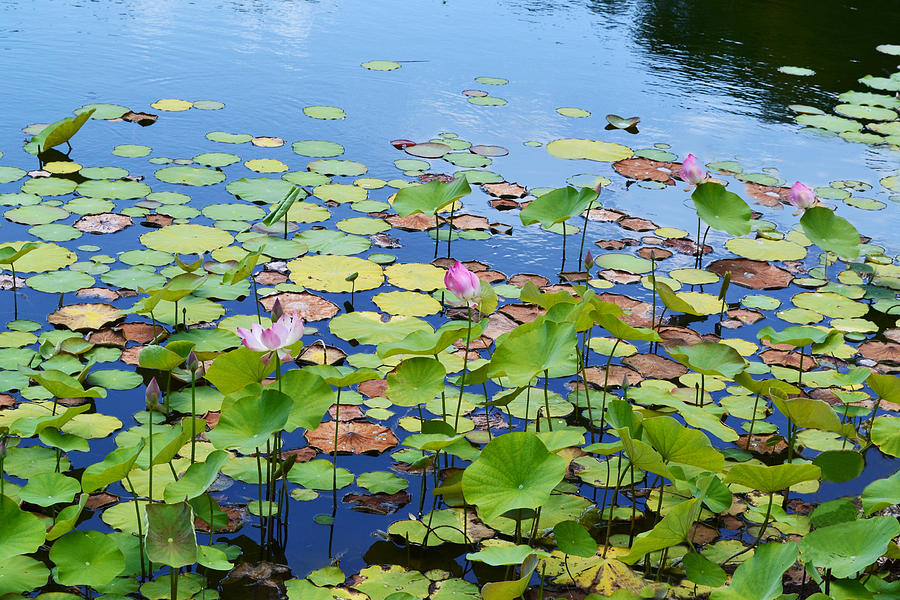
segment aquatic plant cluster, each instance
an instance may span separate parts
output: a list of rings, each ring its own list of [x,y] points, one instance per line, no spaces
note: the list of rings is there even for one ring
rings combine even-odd
[[[640,151],[609,141],[566,138],[546,144],[551,156],[612,164],[612,175],[649,188],[682,185],[698,220],[696,236],[603,206],[606,176],[581,176],[556,189],[528,189],[484,169],[507,148],[472,144],[448,132],[429,141],[393,140],[406,179],[374,179],[335,142],[305,139],[291,145],[295,154],[313,159],[298,172],[273,157],[246,160],[243,166],[263,176],[230,179],[224,170],[242,160],[235,154],[210,151],[187,160],[152,156],[156,179],[172,186],[223,186],[235,199],[195,208],[181,191],[158,191],[120,167],[82,166],[57,150],[91,120],[150,124],[187,110],[220,110],[221,102],[163,99],[151,106],[164,117],[111,104],[86,105],[59,123],[29,127],[25,149],[41,159],[37,172],[0,166],[0,183],[22,182],[19,191],[0,194],[6,217],[40,239],[0,243],[12,318],[0,343],[0,597],[215,599],[223,588],[300,599],[444,600],[585,597],[589,599],[710,596],[713,600],[790,598],[897,598],[900,472],[879,479],[866,472],[866,461],[900,456],[900,346],[896,318],[900,268],[826,202],[871,185],[842,179],[823,189],[739,176],[751,197],[796,207],[797,227],[783,233],[732,190],[741,165],[678,157],[660,145]],[[300,578],[282,565],[292,519],[334,531],[344,504],[381,516],[407,510],[382,533],[396,560],[346,574],[330,543],[319,568]],[[507,277],[484,262],[454,260],[453,246],[505,235],[511,226],[460,210],[484,196],[494,209],[518,211],[519,221],[562,236],[560,284],[532,272]],[[77,247],[89,260],[63,245],[88,233],[113,235],[138,220],[150,230],[139,236],[143,247],[108,256],[91,243]],[[59,306],[45,324],[18,318],[17,297],[25,290],[59,295]],[[434,238],[433,262],[403,262],[382,250],[402,246],[389,232]],[[823,482],[846,483],[869,476],[859,495],[812,504],[806,500]],[[128,424],[105,412],[108,392],[145,389]],[[379,455],[396,447],[388,469],[355,473],[339,464],[347,454]],[[210,142],[280,149],[282,138],[215,131]],[[308,106],[302,112],[314,119],[344,119],[338,107]],[[491,108],[504,103],[484,91],[465,90],[470,103]],[[331,513],[313,515],[303,508],[322,494],[331,497]],[[139,159],[152,153],[147,146],[120,145],[114,155]],[[797,287],[790,309],[764,292]],[[91,444],[113,435],[114,450],[95,460]],[[707,241],[710,229],[727,237],[725,259]],[[609,115],[611,129],[633,130],[640,120]],[[465,169],[451,175],[430,172],[432,159]],[[314,226],[347,209],[357,212],[329,228]],[[391,71],[401,64],[370,60],[365,69]],[[330,343],[310,323],[319,323],[341,342]],[[565,107],[559,115],[580,119],[588,111]],[[73,468],[70,457],[91,456],[84,467]],[[499,87],[506,80],[483,77],[477,83]],[[382,202],[367,194],[394,187]],[[566,247],[569,234],[578,238],[578,253]],[[880,182],[896,191],[897,175]],[[355,309],[371,301],[381,312]],[[596,241],[591,227],[611,236]]]

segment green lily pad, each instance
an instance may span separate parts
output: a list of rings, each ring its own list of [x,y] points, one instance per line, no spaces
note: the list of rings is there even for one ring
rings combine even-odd
[[[384,60],[373,60],[361,63],[361,66],[369,70],[378,71],[392,71],[401,68],[401,64],[394,61]]]
[[[355,161],[336,159],[318,159],[320,160],[311,161],[307,166],[309,170],[327,176],[334,176],[338,175],[355,177],[360,176],[366,173],[369,169],[363,164]]]
[[[147,156],[152,150],[149,146],[130,144],[122,144],[115,147],[111,153],[117,156],[132,158]]]
[[[480,106],[501,106],[505,105],[509,102],[502,98],[490,96],[481,96],[477,97],[468,97],[467,99],[469,103]]]
[[[339,203],[352,203],[362,201],[367,198],[368,192],[363,188],[354,185],[346,184],[327,184],[314,187],[313,194],[317,197],[324,201],[333,201]]]
[[[815,71],[804,67],[788,66],[782,66],[777,69],[780,73],[797,76],[810,76],[815,75]]]
[[[141,242],[148,248],[161,251],[176,251],[180,253],[198,254],[212,251],[229,245],[235,240],[229,233],[209,226],[190,224],[173,224],[161,229],[142,234],[140,238]]]
[[[332,120],[343,119],[347,116],[344,110],[338,107],[329,106],[315,105],[302,108],[304,114],[312,118],[324,120]]]
[[[235,163],[239,161],[240,157],[234,154],[219,152],[212,152],[199,154],[193,157],[194,162],[201,165],[214,168],[227,166]]]
[[[71,503],[76,495],[81,492],[81,485],[77,480],[58,473],[52,472],[33,475],[19,493],[20,499],[39,506],[45,507],[60,503]]]
[[[195,186],[205,186],[214,185],[220,183],[226,179],[226,175],[220,171],[204,168],[177,165],[161,168],[154,173],[158,180],[168,183]]]
[[[61,585],[103,586],[111,582],[125,567],[125,558],[118,546],[108,535],[95,531],[73,531],[58,539],[50,549],[49,558],[56,566],[53,578]]]
[[[885,108],[853,104],[839,104],[834,107],[834,111],[838,114],[853,119],[857,119],[879,121],[889,121],[897,118],[897,114],[895,111]]]
[[[442,308],[440,303],[430,296],[420,293],[404,291],[378,293],[372,300],[379,309],[391,315],[413,316],[422,317],[438,313]]]
[[[99,120],[108,120],[121,118],[125,113],[130,112],[129,108],[121,105],[102,103],[93,103],[81,106],[73,111],[76,115],[86,112],[94,111],[89,118]]]
[[[303,140],[292,143],[292,147],[294,152],[302,156],[328,158],[338,156],[344,153],[345,150],[343,146],[334,142],[322,140]]]
[[[762,238],[753,239],[747,238],[732,238],[725,243],[726,247],[732,252],[740,256],[754,260],[766,261],[787,260],[800,260],[806,257],[806,249],[798,244],[784,240],[769,240]]]
[[[48,177],[44,178],[36,178],[26,181],[21,187],[22,192],[39,196],[61,196],[69,194],[76,190],[77,185],[75,181],[53,177]]]
[[[837,133],[848,131],[859,131],[863,128],[860,123],[854,120],[830,115],[815,115],[801,114],[796,119],[799,124],[834,132]]]
[[[7,210],[4,214],[5,218],[13,222],[28,225],[34,225],[51,223],[55,221],[67,218],[70,214],[61,208],[44,204],[14,208]]]
[[[556,112],[563,116],[574,118],[582,118],[590,116],[592,114],[590,112],[584,109],[572,107],[562,107],[556,109]]]
[[[223,143],[228,143],[237,144],[250,142],[252,140],[253,136],[249,134],[234,134],[221,131],[214,131],[206,134],[206,138],[212,141]]]
[[[4,166],[0,166],[0,183],[10,183],[18,180],[26,176],[28,174],[25,170],[14,167]]]
[[[77,186],[77,192],[84,196],[99,198],[127,200],[147,197],[151,190],[150,186],[141,182],[124,180],[91,180],[82,183]]]
[[[633,151],[629,148],[620,144],[587,139],[564,138],[552,141],[547,146],[547,152],[558,158],[569,159],[585,159],[603,162],[614,162],[628,158],[633,155]]]
[[[29,287],[38,291],[49,293],[66,293],[93,286],[95,281],[93,276],[84,273],[66,270],[57,271],[35,275],[28,280]]]
[[[318,252],[322,254],[341,255],[351,255],[365,251],[372,245],[368,238],[325,229],[306,230],[296,238],[306,244],[310,252]]]
[[[355,287],[356,291],[375,289],[382,284],[384,277],[380,266],[370,261],[355,257],[335,255],[316,255],[302,257],[288,263],[292,281],[310,289],[332,292],[349,292]],[[358,273],[356,279],[352,282],[345,279],[354,273]]]

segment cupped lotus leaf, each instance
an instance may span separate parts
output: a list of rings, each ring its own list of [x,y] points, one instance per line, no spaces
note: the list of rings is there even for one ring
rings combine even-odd
[[[405,291],[382,292],[373,297],[373,301],[379,309],[391,315],[422,317],[438,313],[443,307],[432,297],[421,293]]]
[[[305,256],[289,262],[287,266],[291,273],[291,279],[296,283],[310,289],[332,292],[349,292],[355,287],[356,291],[374,289],[380,286],[384,279],[382,269],[379,265],[367,260],[355,257],[332,255],[317,255],[313,256]],[[347,277],[354,273],[358,274],[354,281],[347,281]]]
[[[39,588],[47,583],[50,573],[49,569],[41,562],[27,556],[15,555],[0,562],[0,595],[8,596],[12,598],[19,597],[14,595],[27,593]]]
[[[752,211],[747,203],[736,194],[727,191],[724,185],[716,182],[705,182],[697,185],[691,197],[699,217],[712,228],[726,232],[733,236],[741,236],[749,233]]]
[[[311,161],[307,166],[308,170],[317,173],[328,176],[334,176],[338,175],[355,177],[365,174],[369,169],[363,164],[355,161],[336,159],[320,159],[315,161]]]
[[[81,492],[81,486],[77,480],[59,473],[52,472],[33,475],[19,493],[20,499],[29,503],[44,507],[51,506],[62,502],[71,503],[77,493]]]
[[[798,307],[813,310],[826,316],[834,318],[854,318],[864,316],[868,311],[868,306],[834,292],[803,292],[796,294],[791,301]]]
[[[821,206],[814,206],[805,211],[800,221],[804,233],[811,241],[824,250],[832,252],[845,259],[855,259],[859,254],[860,236],[857,230],[845,219],[836,215],[831,209]]]
[[[84,196],[99,198],[127,200],[146,197],[151,191],[150,186],[141,182],[125,180],[90,180],[79,184],[76,189],[78,193]]]
[[[520,212],[520,217],[523,224],[527,225],[538,222],[547,227],[564,221],[580,214],[589,208],[597,198],[598,194],[595,190],[585,187],[578,190],[570,186],[566,186],[541,195]]]
[[[198,550],[194,528],[194,516],[190,505],[186,502],[180,502],[176,504],[155,503],[147,505],[146,512],[148,523],[148,530],[146,536],[146,547],[147,557],[150,561],[172,567],[180,567],[192,565],[197,561]]]
[[[883,453],[893,456],[900,456],[900,417],[886,416],[879,416],[872,421],[871,432],[871,440]]]
[[[33,225],[46,224],[67,218],[69,214],[67,211],[61,208],[44,204],[39,204],[15,208],[8,210],[4,213],[4,217],[10,221],[21,224],[28,225]]]
[[[45,542],[46,528],[41,519],[33,514],[22,510],[15,500],[4,494],[0,499],[0,542],[0,564],[4,563],[10,559],[19,555],[33,553]],[[5,579],[0,574],[0,587]]]
[[[861,131],[862,125],[857,121],[837,116],[824,114],[821,115],[799,114],[796,119],[799,124],[834,132],[838,133],[850,131]]]
[[[813,460],[813,464],[819,466],[822,470],[822,476],[823,480],[841,483],[852,480],[859,476],[862,472],[865,465],[863,457],[859,452],[852,450],[830,450],[821,453]]]
[[[699,515],[702,505],[697,497],[678,504],[667,513],[665,517],[649,531],[638,535],[635,539],[628,554],[619,558],[626,564],[633,564],[648,553],[670,547],[679,544],[685,540],[690,532],[693,523]]]
[[[630,129],[640,123],[640,117],[636,117],[624,118],[618,115],[612,114],[608,114],[605,118],[610,126],[617,129]]]
[[[407,488],[409,484],[407,480],[393,473],[385,471],[361,473],[357,478],[357,485],[373,493],[395,494]]]
[[[458,177],[452,181],[445,183],[437,180],[424,184],[408,187],[398,191],[392,205],[399,215],[406,216],[416,213],[421,213],[433,215],[447,206],[452,204],[461,198],[471,193],[471,189],[466,178]]]
[[[557,323],[540,318],[520,326],[496,340],[496,349],[490,361],[488,377],[504,377],[506,382],[515,387],[521,387],[529,385],[533,378],[548,370],[566,369],[571,366],[576,340],[575,327],[570,323]]]
[[[94,277],[85,273],[66,270],[61,270],[48,273],[38,274],[28,279],[28,286],[38,291],[49,293],[66,293],[71,292],[94,285]]]
[[[331,490],[333,485],[334,465],[330,461],[322,459],[315,459],[305,463],[295,464],[288,474],[288,480],[309,489],[318,490]],[[353,483],[355,476],[345,468],[337,468],[337,488],[341,489]]]
[[[86,112],[92,112],[90,119],[101,120],[108,120],[121,118],[125,113],[130,112],[129,108],[121,105],[104,103],[92,103],[81,106],[73,111],[76,115]]]
[[[254,136],[244,133],[240,134],[236,134],[219,131],[214,131],[206,134],[206,138],[212,141],[223,143],[230,143],[237,144],[250,142]]]
[[[305,115],[312,118],[324,120],[332,120],[343,119],[347,116],[344,110],[338,107],[318,105],[307,106],[302,109]]]
[[[430,327],[426,329],[415,330],[399,341],[395,342],[384,342],[378,344],[378,356],[384,359],[396,354],[433,355],[448,347],[452,343],[466,336],[467,323],[450,321],[442,326],[436,331],[431,331]],[[481,326],[477,323],[473,325],[472,335],[481,335]]]
[[[194,224],[174,224],[163,228],[143,234],[140,238],[141,242],[148,248],[164,252],[176,251],[181,253],[196,254],[204,253],[228,246],[235,240],[228,232],[212,227]]]
[[[40,132],[32,138],[30,143],[36,146],[41,153],[63,143],[67,142],[78,132],[85,123],[94,113],[96,109],[90,109],[80,113],[75,116],[62,119],[44,127]]]
[[[548,501],[551,492],[562,479],[565,473],[567,461],[560,456],[550,453],[539,437],[532,433],[513,432],[495,438],[483,448],[480,456],[463,472],[462,489],[467,503],[476,505],[483,520],[489,521],[511,510],[522,509],[536,509]]]
[[[420,263],[401,263],[391,265],[385,268],[384,273],[387,277],[389,283],[402,289],[411,290],[432,291],[444,287],[444,278],[446,270],[430,264]]]
[[[752,260],[765,261],[790,260],[800,260],[806,257],[807,251],[803,246],[786,240],[771,240],[763,238],[732,238],[725,243],[727,249],[738,255]]]
[[[38,178],[31,179],[22,184],[21,189],[22,192],[39,196],[63,196],[69,194],[75,190],[78,184],[73,180],[54,177]]]
[[[821,476],[821,470],[818,466],[810,464],[786,464],[771,466],[765,466],[746,464],[738,464],[731,467],[724,480],[726,484],[735,483],[748,488],[766,493],[776,493],[789,488],[803,482],[818,480]]]
[[[99,329],[106,325],[122,319],[125,315],[121,310],[109,304],[99,303],[82,303],[65,306],[48,316],[48,321],[53,324],[62,326],[75,331],[92,330]]]
[[[257,448],[264,445],[272,434],[283,429],[293,406],[291,398],[275,390],[266,390],[259,396],[243,397],[222,411],[219,423],[207,436],[218,449],[237,449],[246,453],[252,452]]]
[[[193,157],[194,162],[207,167],[218,168],[224,167],[235,163],[239,161],[240,157],[234,154],[219,152],[212,152],[199,154]]]
[[[148,155],[153,150],[149,146],[132,144],[122,144],[116,146],[111,153],[117,156],[131,158],[143,157]]]
[[[87,467],[82,474],[82,488],[85,493],[93,492],[126,477],[136,462],[144,447],[144,441],[140,439],[138,444],[134,446],[117,448],[110,453],[99,463],[95,463]]]
[[[888,545],[900,532],[900,524],[894,516],[879,516],[870,518],[846,522],[819,528],[809,533],[800,540],[799,549],[804,562],[813,566],[831,570],[833,576],[839,578],[852,577],[873,563],[887,551]]]
[[[614,162],[630,158],[634,152],[629,148],[620,144],[587,139],[563,138],[547,143],[547,152],[558,158],[567,159],[587,159],[602,162]]]
[[[96,531],[73,531],[58,539],[50,549],[49,558],[56,566],[54,580],[61,585],[70,585],[103,586],[114,580],[125,568],[125,558],[118,546],[110,536]]]
[[[250,170],[261,173],[279,173],[288,171],[289,168],[286,164],[279,160],[273,159],[253,159],[245,161],[244,165]]]
[[[682,558],[685,568],[685,572],[687,579],[696,584],[711,587],[721,587],[727,582],[727,574],[719,565],[702,555],[696,552],[690,552]]]
[[[180,165],[161,168],[155,172],[156,178],[166,183],[196,186],[208,186],[220,183],[226,179],[226,175],[221,171],[205,168]]]
[[[360,65],[369,70],[378,71],[392,71],[401,68],[401,64],[397,62],[388,60],[373,60],[361,63]]]
[[[774,600],[782,595],[782,575],[797,561],[798,549],[796,542],[790,541],[784,543],[772,543],[764,544],[757,548],[751,558],[740,565],[735,572],[729,585],[723,589],[713,590],[710,596],[711,600]]]
[[[724,469],[724,456],[712,446],[708,438],[700,431],[685,427],[670,417],[657,417],[642,420],[643,428],[648,442],[662,457],[666,462],[688,465],[716,473]]]
[[[900,470],[889,477],[876,480],[866,486],[862,493],[861,498],[862,505],[865,515],[868,516],[875,512],[896,504],[900,503]]]
[[[667,348],[667,352],[678,361],[684,365],[703,375],[715,375],[729,378],[733,378],[747,367],[747,362],[735,349],[730,346],[713,342],[701,342],[687,346],[672,346]]]
[[[63,412],[56,414],[42,411],[38,416],[25,416],[15,419],[9,428],[12,433],[23,437],[32,437],[48,429],[59,429],[78,415],[89,409],[89,405],[70,406]],[[76,384],[80,388],[76,379],[56,371],[45,371],[39,373],[59,373],[61,377],[70,378],[74,383],[69,385],[65,382],[52,384],[45,378],[40,379],[49,385],[43,389],[58,391],[77,391]],[[98,388],[92,388],[84,396],[105,397],[105,390]],[[59,397],[78,397],[74,395],[58,396]]]
[[[415,406],[428,401],[440,395],[445,389],[444,380],[446,373],[446,369],[436,358],[421,356],[407,359],[401,362],[396,369],[387,375],[387,387],[385,394],[396,406]]]

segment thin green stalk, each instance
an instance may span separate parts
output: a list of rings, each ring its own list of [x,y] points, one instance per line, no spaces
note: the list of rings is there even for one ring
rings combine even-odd
[[[455,201],[450,203],[450,212],[448,224],[447,254],[447,258],[451,258],[451,241],[453,229],[453,217],[455,205]]]
[[[142,530],[142,524],[139,505],[138,497],[129,476],[126,475],[125,479],[134,501],[136,517],[136,521],[138,530],[139,548],[141,567],[141,578],[142,580],[146,578],[145,556],[144,545],[144,538]],[[2,461],[0,461],[0,471],[2,471]],[[0,496],[2,496],[2,492],[0,492]]]
[[[603,430],[605,426],[606,405],[606,401],[608,386],[610,365],[616,349],[621,340],[617,338],[611,350],[606,363],[604,377],[603,392],[601,410],[601,419],[600,430],[601,442],[604,434]]]
[[[546,415],[548,423],[548,427],[549,431],[553,432],[552,421],[549,406],[549,392],[548,394],[549,376],[548,371],[546,368],[544,371],[544,402],[546,411]]]
[[[149,468],[149,502],[153,503],[153,456],[154,458],[153,449],[153,433],[152,429],[153,421],[153,415],[154,411],[152,410],[148,411],[149,418],[148,421],[149,434],[148,438]]]
[[[17,310],[17,296],[16,273],[14,263],[10,263],[12,274],[12,289],[14,304],[14,319],[18,319]]]
[[[594,201],[592,200],[584,214],[584,221],[582,235],[580,244],[579,255],[579,261],[580,269],[584,268],[583,257],[583,251],[587,228],[588,222],[588,217]]]
[[[749,451],[749,446],[752,439],[753,431],[755,423],[757,411],[758,402],[760,397],[760,393],[757,393],[754,403],[753,410],[750,427],[748,433],[748,441],[747,448]]]
[[[611,536],[612,523],[614,519],[614,513],[615,509],[618,505],[618,495],[620,487],[625,475],[628,471],[628,467],[622,470],[621,463],[621,456],[618,464],[620,473],[614,491],[612,501],[612,505],[610,508],[610,513],[607,520],[607,526],[605,539],[604,543],[603,558],[606,558],[606,554],[609,547],[609,540]],[[609,469],[609,464],[607,464],[607,468]]]
[[[195,464],[195,448],[197,432],[196,431],[196,371],[192,370],[191,373],[191,429],[192,433],[191,440],[191,464]]]
[[[260,305],[257,287],[257,283],[254,276],[251,273],[250,277],[249,277],[252,283],[255,301],[255,305],[256,309],[258,323],[261,325],[261,318]]]
[[[769,501],[763,523],[759,534],[756,539],[751,545],[732,555],[719,564],[724,565],[733,559],[755,548],[762,539],[766,530],[771,514],[774,492],[770,492],[769,497]]]
[[[178,587],[177,574],[177,569],[173,567],[170,567],[170,599],[177,600],[177,591]]]
[[[337,391],[337,397],[335,415],[334,419],[335,423],[334,444],[332,457],[333,459],[333,511],[336,515],[337,507],[337,463],[338,441],[340,402],[341,388],[339,387]]]
[[[454,430],[458,432],[458,425],[467,371],[468,358],[471,338],[472,316],[471,306],[467,300],[468,316],[467,323],[466,344],[463,368],[460,380],[460,386],[459,390],[458,403],[456,408],[454,424]]]
[[[563,237],[562,256],[562,263],[560,272],[565,272],[566,252],[566,242],[567,238],[566,227],[566,222],[562,220],[562,233]]]

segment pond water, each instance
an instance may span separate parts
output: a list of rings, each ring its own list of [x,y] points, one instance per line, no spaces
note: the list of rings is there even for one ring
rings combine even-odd
[[[422,143],[448,131],[473,144],[502,146],[510,151],[484,168],[530,189],[592,183],[598,175],[611,179],[598,198],[605,207],[695,234],[696,215],[681,182],[658,190],[622,177],[606,162],[561,159],[547,153],[547,144],[561,138],[588,138],[685,156],[691,152],[705,161],[736,161],[759,182],[779,186],[799,181],[825,189],[835,180],[863,181],[855,207],[838,198],[826,200],[892,259],[899,251],[900,191],[878,183],[900,170],[898,147],[848,141],[827,131],[799,126],[790,105],[807,105],[831,114],[839,94],[851,90],[892,94],[860,85],[861,76],[890,77],[900,58],[874,50],[877,44],[899,43],[900,14],[881,3],[776,0],[760,3],[729,3],[728,10],[697,1],[631,0],[542,2],[402,1],[104,2],[0,1],[0,70],[5,75],[0,103],[0,164],[30,170],[38,168],[37,158],[21,150],[28,124],[57,121],[84,104],[113,103],[160,116],[152,126],[90,120],[72,141],[70,159],[86,166],[119,165],[157,190],[188,193],[194,208],[235,201],[223,186],[187,187],[157,181],[149,157],[189,158],[206,152],[234,152],[243,161],[260,158],[281,160],[293,171],[304,171],[309,158],[291,151],[295,140],[331,140],[345,147],[341,158],[366,164],[368,178],[415,180],[394,166],[394,160],[413,158],[389,143],[401,137]],[[378,533],[419,506],[418,476],[409,476],[412,502],[392,516],[361,514],[342,507],[332,528],[313,523],[313,515],[331,513],[330,491],[293,505],[284,559],[297,577],[329,563],[329,544],[347,574],[371,564],[406,561],[406,549],[378,539]],[[463,201],[465,212],[512,225],[511,235],[453,242],[454,258],[481,261],[504,273],[534,272],[554,280],[559,268],[560,235],[520,224],[518,211],[500,212],[488,206],[489,196],[473,185],[474,193]],[[846,485],[827,483],[804,498],[813,503],[861,492],[865,485],[896,470],[896,461],[870,451],[865,475]],[[96,244],[106,256],[142,247],[136,237],[151,230],[136,224],[121,232],[57,242],[88,260],[80,245]],[[433,242],[426,234],[389,230],[404,247],[387,250],[404,262],[430,262]],[[18,317],[44,323],[60,302],[59,295],[25,290],[18,298]],[[143,387],[111,392],[100,408],[130,426],[143,398]],[[738,179],[723,175],[731,187],[784,233],[797,224],[791,207],[755,205]],[[211,130],[284,138],[286,145],[274,148],[216,143],[205,137]],[[162,98],[220,101],[224,109],[171,112],[150,107]],[[389,455],[340,457],[340,465],[358,473],[391,467]],[[604,252],[589,242],[643,234],[591,221],[587,241],[595,255]],[[111,437],[91,442],[91,454],[74,454],[74,467],[85,467],[116,447]],[[0,232],[1,242],[35,239],[27,225],[6,220]],[[319,105],[341,107],[347,116],[337,121],[308,118],[301,109]],[[641,117],[637,133],[606,128],[606,114]],[[501,106],[475,106],[462,91],[480,89],[507,102]],[[727,256],[726,235],[713,231],[707,240],[715,249],[706,262]],[[256,487],[238,483],[224,494],[232,501],[253,500]],[[731,334],[753,341],[762,325],[789,325],[771,317]],[[248,524],[235,541],[253,558],[257,532]],[[150,146],[149,155],[128,158],[111,154],[116,145]],[[223,168],[229,182],[259,175],[237,163]],[[331,334],[323,321],[316,336],[349,352],[359,351]],[[368,70],[359,65],[370,60],[396,60],[402,67],[389,71]],[[664,262],[664,270],[693,267],[694,257],[677,254]],[[253,314],[252,297],[226,304],[229,314]],[[611,289],[649,302],[650,291],[632,284]],[[366,215],[343,205],[332,208],[331,228],[336,220]],[[449,568],[448,556],[427,555],[415,566]],[[355,310],[378,310],[370,292],[356,294]],[[397,190],[389,186],[369,190],[368,199],[384,201]],[[452,174],[458,167],[435,159],[427,172]],[[576,119],[557,113],[557,107],[582,108],[591,115]],[[577,269],[577,236],[570,236],[568,269]],[[691,325],[702,333],[720,332],[711,317]],[[809,77],[778,72],[782,65],[814,70]],[[737,304],[749,291],[732,285],[727,301]],[[796,286],[773,294],[788,308]],[[17,192],[24,180],[0,184],[0,194]],[[386,423],[393,427],[413,409],[397,409]],[[475,77],[503,78],[509,83],[487,86]],[[289,448],[306,443],[299,433],[285,439]],[[347,294],[322,294],[340,306]],[[211,225],[212,219],[199,215],[190,222]],[[125,297],[113,303],[122,309],[134,302]],[[97,514],[90,525],[109,530]],[[12,316],[8,292],[3,292],[5,311]],[[878,334],[894,323],[881,317]],[[103,368],[132,369],[118,361]],[[335,182],[352,183],[354,177],[336,177]],[[718,282],[702,290],[717,294]],[[115,201],[120,210],[135,201]],[[565,393],[561,380],[552,389]],[[436,327],[444,317],[428,318]]]

